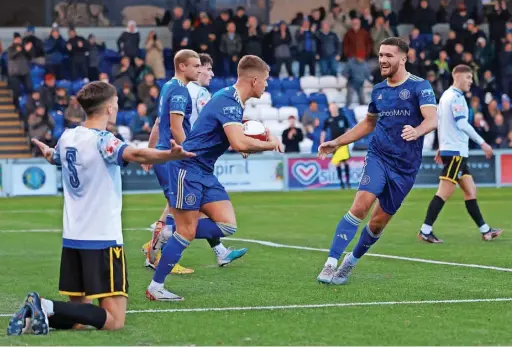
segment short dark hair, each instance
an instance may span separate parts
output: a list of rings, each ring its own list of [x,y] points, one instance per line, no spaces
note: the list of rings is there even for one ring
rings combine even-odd
[[[205,53],[200,53],[199,56],[200,62],[202,66],[209,64],[213,67],[213,60],[209,54]]]
[[[78,93],[77,96],[77,100],[85,112],[87,116],[93,115],[100,110],[104,103],[112,98],[118,94],[115,87],[108,83],[97,81],[86,84]]]
[[[473,72],[471,68],[467,65],[463,64],[456,65],[452,72],[453,75],[460,73],[471,73]]]
[[[248,72],[253,71],[261,72],[266,71],[270,71],[269,67],[260,57],[253,55],[246,55],[241,58],[238,64],[237,71],[239,77],[247,74]]]
[[[409,46],[407,42],[404,40],[398,37],[390,37],[385,39],[380,43],[381,47],[383,45],[395,46],[396,47],[405,54],[407,54],[409,50]]]

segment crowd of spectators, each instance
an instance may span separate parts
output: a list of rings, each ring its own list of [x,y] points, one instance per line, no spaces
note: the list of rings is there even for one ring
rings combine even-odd
[[[505,1],[498,2],[484,16],[479,9],[469,9],[461,2],[450,14],[444,0],[437,11],[431,9],[427,0],[421,0],[418,7],[413,6],[411,0],[406,0],[401,10],[396,13],[391,7],[389,0],[383,0],[379,6],[375,5],[361,10],[346,10],[335,4],[329,12],[323,8],[313,8],[309,14],[298,13],[291,22],[263,23],[256,17],[247,15],[244,7],[221,11],[217,18],[205,12],[185,16],[183,9],[179,7],[173,8],[169,26],[172,33],[172,53],[187,48],[210,54],[216,63],[215,75],[225,77],[235,76],[238,59],[247,54],[262,56],[270,66],[272,77],[316,75],[341,75],[347,78],[349,91],[346,104],[364,101],[363,86],[370,81],[376,83],[382,80],[378,69],[377,58],[379,42],[388,37],[398,35],[398,25],[410,23],[413,27],[409,34],[410,48],[406,68],[412,73],[430,81],[438,98],[451,82],[451,70],[456,64],[465,63],[473,69],[474,85],[466,95],[471,112],[471,121],[478,132],[496,148],[512,147],[512,114],[509,95],[512,95],[512,19]],[[169,78],[169,67],[164,64],[164,45],[153,30],[147,37],[141,37],[135,22],[130,20],[117,42],[117,47],[108,47],[93,35],[83,36],[72,27],[68,28],[68,40],[61,36],[61,29],[56,24],[44,41],[35,36],[34,27],[29,27],[24,34],[14,33],[12,45],[7,48],[8,64],[7,75],[16,99],[23,94],[27,95],[27,103],[22,115],[30,136],[52,141],[52,119],[47,115],[50,110],[62,111],[67,127],[77,126],[83,118],[83,113],[68,89],[56,87],[56,79],[109,81],[119,89],[119,105],[121,110],[136,110],[138,116],[132,119],[130,126],[135,139],[145,141],[156,117],[160,81]],[[317,105],[312,104],[297,120],[290,120],[291,126],[283,135],[283,139],[299,141],[306,136],[319,142],[323,125],[315,115]],[[111,71],[102,71],[101,62],[103,51],[116,48],[121,60]],[[37,87],[32,85],[30,71],[33,63],[45,67],[44,83]],[[450,30],[445,40],[440,33],[433,32],[434,24],[449,23]],[[487,22],[489,30],[486,34],[479,26]],[[298,28],[291,31],[289,25]],[[142,55],[139,47],[145,47]],[[69,61],[70,70],[65,68]],[[301,126],[294,124],[300,120]]]

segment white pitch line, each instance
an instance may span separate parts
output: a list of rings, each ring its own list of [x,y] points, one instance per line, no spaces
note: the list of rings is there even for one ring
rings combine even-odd
[[[371,253],[366,253],[366,256],[409,261],[414,262],[427,263],[431,264],[444,265],[464,267],[485,269],[492,270],[508,272],[512,272],[512,268],[506,268],[474,264],[469,264],[450,262],[418,258],[407,257],[390,255]],[[266,241],[255,240],[249,239],[233,238],[225,238],[228,240],[245,242],[250,243],[254,243],[277,248],[288,248],[293,249],[314,251],[325,252],[329,252],[329,249],[316,248],[299,246],[295,246],[282,244]]]
[[[483,303],[496,302],[511,302],[512,298],[485,298],[483,299],[457,299],[441,300],[409,301],[392,301],[370,302],[355,302],[341,303],[319,304],[287,305],[265,306],[251,306],[229,307],[192,308],[160,309],[128,310],[127,314],[150,313],[168,313],[191,312],[208,312],[231,311],[253,311],[276,310],[301,309],[328,308],[350,307],[373,306],[387,306],[410,305],[441,304]],[[11,317],[13,314],[0,314],[0,317]]]
[[[471,264],[451,262],[419,258],[407,257],[382,254],[372,253],[367,253],[365,256],[408,261],[413,262],[452,266],[483,269],[506,272],[512,272],[512,268],[507,268],[475,264]],[[228,237],[226,240],[253,243],[276,248],[283,248],[324,252],[329,252],[329,249],[300,246],[281,244],[268,241]],[[26,229],[22,230],[9,229],[5,230],[0,230],[0,233],[14,233],[18,232],[25,233],[31,232],[40,233],[48,232],[53,233],[63,232],[61,229]],[[146,231],[151,229],[145,228],[124,228],[123,231]]]

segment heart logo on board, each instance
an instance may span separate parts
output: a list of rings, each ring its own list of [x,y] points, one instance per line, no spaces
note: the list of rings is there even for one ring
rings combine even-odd
[[[292,172],[294,176],[301,184],[306,185],[310,185],[316,180],[318,175],[320,171],[320,167],[318,163],[314,162],[307,162],[299,161],[294,163],[292,167]]]

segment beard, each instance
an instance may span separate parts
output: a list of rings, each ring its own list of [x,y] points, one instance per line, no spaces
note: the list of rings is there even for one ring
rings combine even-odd
[[[397,72],[399,68],[399,64],[395,64],[397,65],[389,65],[389,67],[384,68],[381,66],[380,65],[380,70],[382,77],[387,78],[392,78]]]

